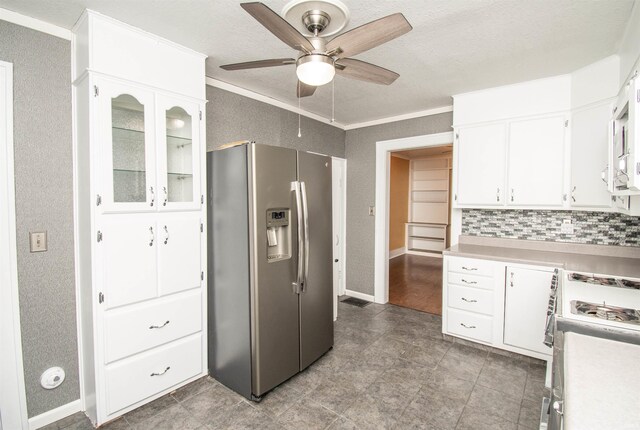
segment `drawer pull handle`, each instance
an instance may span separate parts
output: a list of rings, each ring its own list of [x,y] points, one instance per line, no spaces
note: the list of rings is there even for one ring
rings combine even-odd
[[[477,327],[475,326],[468,326],[463,323],[460,323],[460,325],[468,329],[474,329]]]
[[[463,270],[472,271],[476,271],[479,269],[472,267],[470,268],[463,266],[462,267]]]
[[[151,373],[151,377],[164,375],[166,372],[170,370],[170,366],[167,366],[165,370],[159,373]]]
[[[463,297],[462,296],[462,300],[469,303],[476,303],[477,301],[478,300],[472,299],[470,300]]]
[[[164,324],[157,326],[159,325],[152,325],[148,328],[151,329],[160,329],[166,326],[170,323],[170,320],[167,320]]]
[[[461,279],[461,282],[468,284],[477,284],[477,282],[475,281],[468,281],[464,279]]]

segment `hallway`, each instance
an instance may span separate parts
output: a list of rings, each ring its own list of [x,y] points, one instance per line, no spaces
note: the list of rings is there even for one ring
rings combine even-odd
[[[389,303],[437,315],[442,315],[442,258],[436,258],[405,254],[394,258],[389,261]]]

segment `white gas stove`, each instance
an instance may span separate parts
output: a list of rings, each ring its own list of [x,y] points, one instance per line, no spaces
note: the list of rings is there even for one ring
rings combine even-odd
[[[591,324],[600,324],[628,330],[640,330],[640,280],[601,275],[572,272],[565,272],[560,295],[561,299],[557,311],[563,318],[580,321]]]

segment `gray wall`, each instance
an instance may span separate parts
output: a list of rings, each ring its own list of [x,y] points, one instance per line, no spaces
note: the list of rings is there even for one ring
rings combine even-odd
[[[72,160],[72,143],[70,53],[70,42],[62,39],[12,24],[0,20],[0,59],[14,64],[14,137],[19,299],[28,412],[31,417],[78,399],[80,395],[79,387],[74,275]],[[39,386],[40,373],[52,366],[61,366],[67,374],[65,382],[56,390],[45,390]],[[48,252],[29,253],[28,232],[48,230]]]
[[[374,295],[374,217],[368,215],[368,207],[375,205],[375,142],[393,139],[452,131],[452,112],[435,115],[347,131],[345,147],[347,162],[347,254],[346,289],[368,294]]]
[[[238,140],[252,140],[258,143],[316,152],[339,157],[345,157],[345,132],[339,128],[302,116],[301,120],[302,136],[298,139],[298,115],[290,111],[210,86],[207,86],[206,94],[208,102],[206,111],[207,119],[207,150],[211,150],[221,145]]]

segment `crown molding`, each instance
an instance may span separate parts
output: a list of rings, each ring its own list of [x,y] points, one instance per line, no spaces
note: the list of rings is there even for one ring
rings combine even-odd
[[[11,23],[25,27],[70,41],[72,37],[72,32],[68,29],[34,18],[2,8],[0,8],[0,19]]]
[[[331,120],[311,112],[303,110],[268,96],[263,95],[250,90],[245,89],[229,83],[212,78],[207,76],[205,80],[206,84],[224,90],[243,96],[290,111],[332,126],[345,131],[345,125],[335,122],[331,122]]]
[[[417,118],[445,113],[453,111],[453,105],[441,107],[404,114],[368,121],[349,124],[345,126],[345,131],[384,124],[394,122]]]

